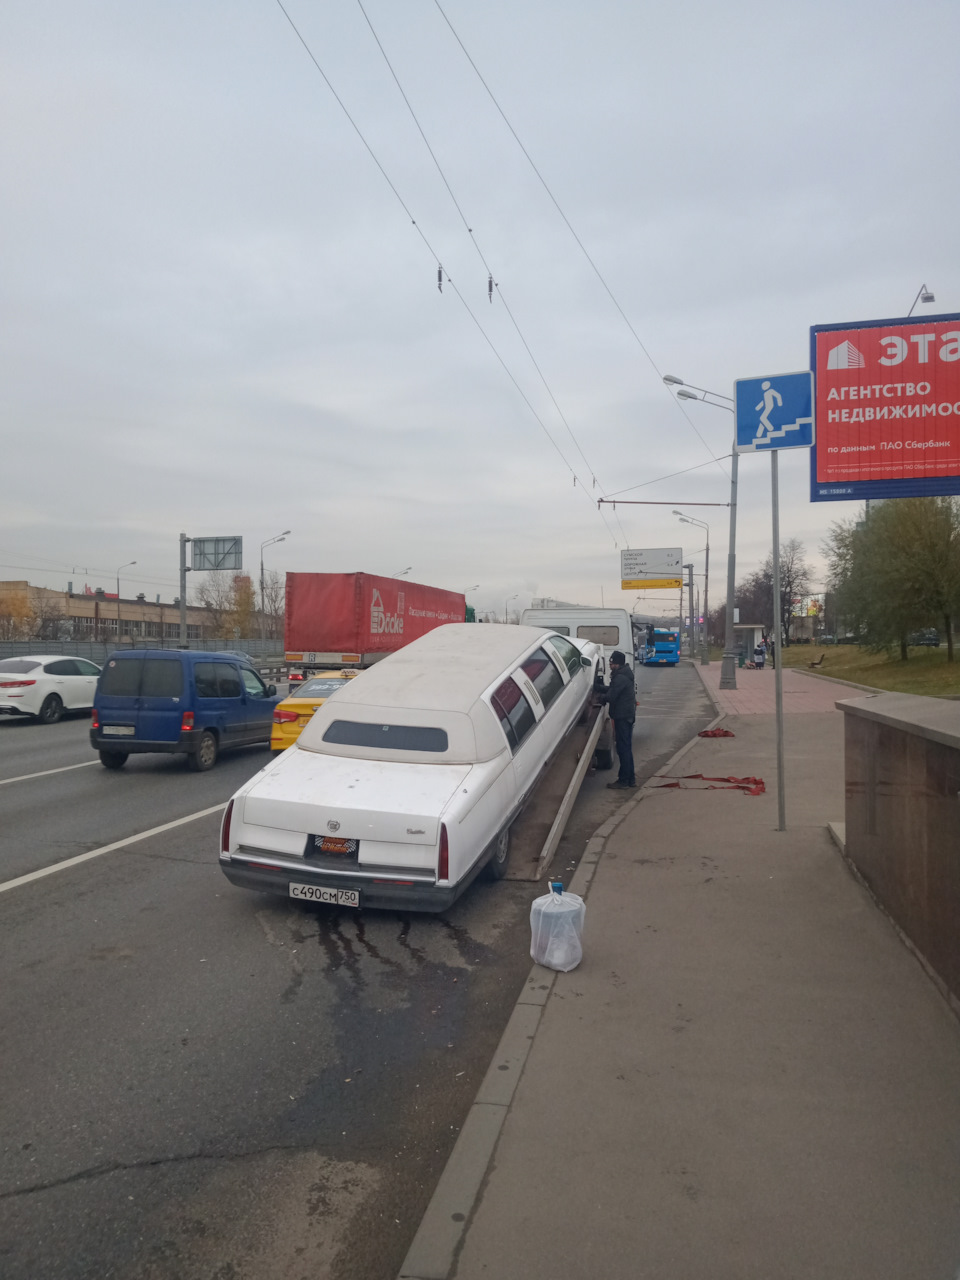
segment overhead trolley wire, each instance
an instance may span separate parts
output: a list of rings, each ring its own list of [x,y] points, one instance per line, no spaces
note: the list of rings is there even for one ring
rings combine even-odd
[[[579,248],[642,352],[662,383],[662,373],[584,243],[567,216],[543,175],[519,136],[443,8],[439,0],[434,0],[435,5],[517,144]],[[711,461],[720,466],[724,474],[728,474],[681,403],[671,394],[670,399],[677,407],[710,455]]]
[[[281,0],[275,0],[294,33],[397,200],[417,232],[434,261],[438,263],[438,285],[445,280],[453,289],[463,306],[568,470],[590,504],[594,506],[587,487],[567,459],[534,406],[482,325],[459,288],[440,264],[440,258],[381,162],[298,28]],[[614,545],[618,545],[617,540],[605,517],[599,512]]]
[[[576,448],[595,485],[596,470],[592,466],[574,432],[505,297],[499,284],[494,278],[493,270],[483,251],[433,147],[430,142],[380,38],[361,0],[356,1],[389,71],[471,241],[488,275],[491,293],[495,289],[513,326],[561,420]],[[618,515],[617,521],[626,546],[629,540]]]

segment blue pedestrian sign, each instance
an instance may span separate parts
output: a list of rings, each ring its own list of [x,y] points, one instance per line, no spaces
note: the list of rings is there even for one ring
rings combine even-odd
[[[812,371],[805,371],[778,375],[736,380],[735,385],[736,452],[766,451],[787,448],[808,448],[815,443],[814,402],[814,379]]]

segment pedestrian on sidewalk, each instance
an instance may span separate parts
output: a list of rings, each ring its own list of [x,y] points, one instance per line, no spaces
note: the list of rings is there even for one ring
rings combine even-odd
[[[765,646],[762,640],[755,646],[753,655],[755,667],[760,670],[764,669],[765,661]]]
[[[632,738],[636,713],[636,691],[633,671],[626,663],[625,653],[614,650],[609,661],[611,676],[610,685],[602,691],[601,700],[608,704],[610,715],[614,725],[616,749],[619,763],[619,773],[617,781],[607,784],[608,789],[632,789],[636,787],[635,769],[632,746]]]

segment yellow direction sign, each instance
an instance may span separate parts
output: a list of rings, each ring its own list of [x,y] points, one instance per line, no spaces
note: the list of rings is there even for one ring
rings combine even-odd
[[[683,586],[683,578],[647,578],[621,579],[622,590],[634,590],[644,588],[678,588]]]

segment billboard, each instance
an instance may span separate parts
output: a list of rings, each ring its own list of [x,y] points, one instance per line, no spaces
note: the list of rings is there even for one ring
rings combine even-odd
[[[811,365],[815,377],[817,438],[811,453],[811,501],[829,501],[960,494],[960,315],[952,314],[916,319],[873,320],[810,327]]]
[[[646,587],[655,588],[670,588],[683,586],[682,560],[682,548],[621,549],[621,584],[623,590],[633,590]]]
[[[237,571],[242,570],[242,536],[236,536],[192,538],[192,569],[202,571],[226,570]]]

